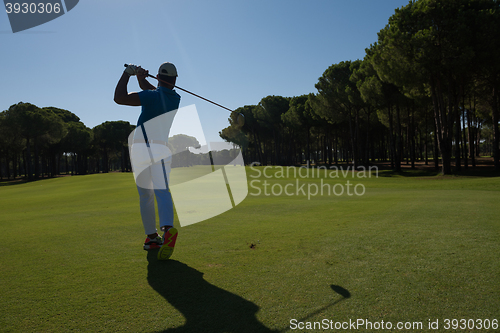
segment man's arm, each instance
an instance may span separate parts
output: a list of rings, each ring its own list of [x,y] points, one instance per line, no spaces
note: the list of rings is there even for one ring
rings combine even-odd
[[[114,100],[117,104],[123,105],[134,106],[139,106],[141,105],[139,96],[137,92],[132,93],[128,93],[127,88],[130,76],[124,71],[115,89]]]
[[[154,90],[157,88],[156,87],[149,83],[146,79],[149,73],[148,71],[140,67],[138,68],[137,77],[138,83],[141,89],[144,90]]]

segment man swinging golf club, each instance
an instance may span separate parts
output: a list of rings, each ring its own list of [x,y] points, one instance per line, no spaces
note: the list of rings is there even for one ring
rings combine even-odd
[[[167,162],[162,160],[161,164],[157,163],[144,170],[140,175],[142,181],[136,183],[140,198],[140,211],[143,224],[147,237],[144,244],[144,250],[158,249],[158,260],[168,260],[173,252],[178,232],[173,226],[174,215],[172,199],[167,180],[170,167]],[[138,130],[141,129],[148,148],[155,138],[148,138],[144,125],[148,121],[164,114],[178,109],[180,102],[180,97],[173,89],[176,81],[177,73],[176,67],[172,63],[166,62],[159,67],[158,74],[158,87],[155,87],[145,79],[149,74],[147,70],[131,64],[126,67],[115,89],[114,100],[118,105],[141,106],[141,112],[137,124]],[[129,78],[134,75],[137,77],[141,92],[128,93],[127,88]],[[158,235],[156,227],[156,219],[154,201],[155,196],[157,201],[160,229],[164,233],[163,238]],[[162,133],[168,133],[172,124],[167,124],[168,128],[162,129]],[[168,134],[162,141],[167,140]]]

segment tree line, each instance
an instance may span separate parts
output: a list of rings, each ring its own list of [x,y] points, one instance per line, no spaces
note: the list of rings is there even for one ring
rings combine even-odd
[[[128,146],[129,135],[137,127],[125,121],[107,121],[91,129],[84,125],[78,116],[67,110],[54,107],[39,107],[30,103],[19,102],[0,113],[0,179],[14,179],[22,176],[28,180],[35,180],[46,177],[52,177],[64,174],[79,175],[115,171],[128,172],[132,171]],[[197,165],[209,165],[215,162],[227,164],[232,161],[239,152],[235,149],[195,154],[189,151],[190,147],[197,148],[201,145],[195,138],[180,133],[169,138],[168,146],[174,156],[171,167],[187,167]]]
[[[91,129],[84,125],[76,115],[70,111],[54,107],[39,107],[30,103],[19,102],[0,113],[0,178],[12,179],[21,176],[31,180],[63,174],[84,174],[113,171],[114,170],[127,171],[131,170],[127,145],[128,135],[136,127],[125,121],[107,121]]]
[[[277,164],[288,165],[310,163],[334,164],[345,161],[356,166],[378,161],[390,161],[392,169],[399,171],[404,160],[413,167],[418,160],[433,163],[444,174],[452,173],[452,164],[456,171],[475,165],[481,149],[487,148],[493,156],[496,170],[500,170],[499,152],[500,54],[500,2],[493,0],[416,0],[395,11],[384,28],[378,34],[378,41],[368,47],[362,60],[340,62],[329,67],[314,85],[318,92],[294,97],[266,96],[256,105],[246,105],[235,110],[245,115],[244,127],[238,125],[235,112],[229,117],[230,126],[219,132],[222,139],[241,145],[246,160],[258,161],[262,164]]]

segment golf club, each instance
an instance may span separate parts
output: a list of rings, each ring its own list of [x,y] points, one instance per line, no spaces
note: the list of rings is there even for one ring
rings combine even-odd
[[[172,84],[168,82],[162,80],[150,74],[147,76],[155,79],[163,83],[171,86],[199,98],[211,103],[222,108],[231,112],[235,112],[237,113],[236,122],[239,127],[243,126],[245,121],[244,116],[242,113],[237,112],[219,104],[212,101],[196,94],[180,87]],[[124,67],[128,67],[128,64],[124,64]]]

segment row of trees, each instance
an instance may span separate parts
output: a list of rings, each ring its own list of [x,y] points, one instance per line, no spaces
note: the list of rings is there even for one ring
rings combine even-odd
[[[128,146],[128,137],[135,127],[128,122],[122,121],[107,121],[91,129],[85,126],[76,115],[67,110],[53,107],[46,107],[40,108],[33,104],[21,102],[12,106],[7,110],[0,113],[0,178],[13,179],[22,175],[29,180],[33,180],[45,177],[52,177],[62,174],[84,174],[114,171],[131,172],[130,156]],[[172,160],[172,167],[181,167],[197,165],[226,164],[232,161],[239,151],[232,149],[228,149],[206,153],[190,153],[189,147],[197,148],[201,146],[196,138],[182,134],[177,134],[170,138],[168,145],[174,156]]]
[[[12,106],[7,110],[0,113],[0,178],[15,178],[22,175],[31,180],[43,177],[53,177],[62,173],[69,174],[84,174],[116,170],[127,171],[131,170],[127,145],[128,135],[136,127],[125,121],[106,122],[91,129],[85,126],[76,115],[67,110],[53,107],[46,107],[40,108],[33,104],[21,102]]]
[[[491,132],[490,148],[494,156],[496,170],[500,170],[499,152],[500,54],[500,2],[493,0],[418,0],[396,10],[386,27],[378,33],[378,41],[369,47],[363,60],[346,61],[330,66],[319,79],[316,85],[317,93],[295,97],[267,96],[257,105],[244,106],[236,110],[245,116],[245,125],[239,128],[234,114],[229,118],[230,126],[221,131],[220,136],[243,147],[246,158],[266,164],[295,164],[310,161],[329,163],[348,161],[356,165],[369,163],[375,160],[390,160],[394,170],[400,170],[402,161],[406,160],[413,165],[419,159],[427,161],[432,158],[437,168],[440,159],[442,174],[451,174],[453,159],[456,170],[475,162],[482,140],[481,133]]]

